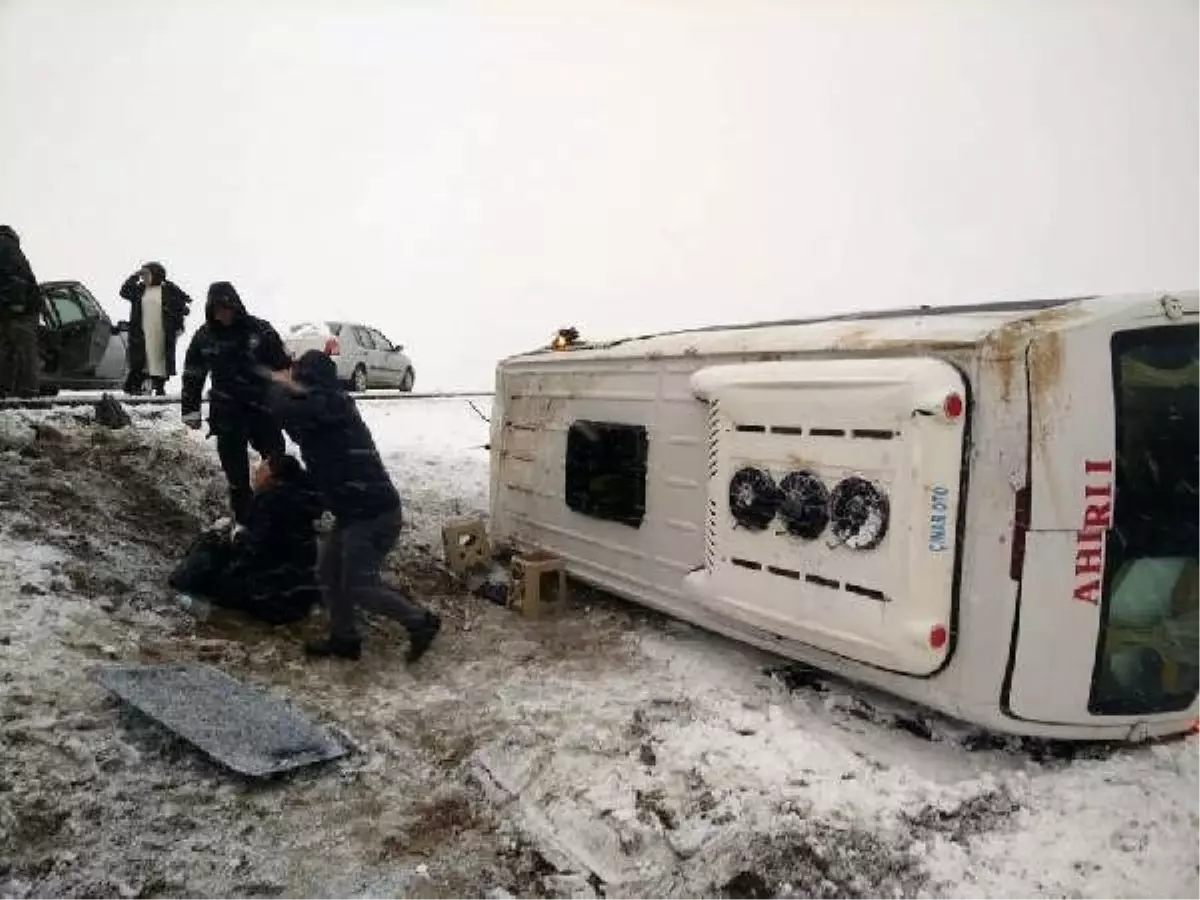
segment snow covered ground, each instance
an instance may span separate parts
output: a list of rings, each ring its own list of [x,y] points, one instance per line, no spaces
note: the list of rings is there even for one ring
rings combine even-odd
[[[321,622],[273,630],[221,613],[200,622],[179,608],[162,579],[197,527],[220,513],[224,494],[211,443],[181,429],[169,409],[137,409],[134,429],[108,433],[89,424],[87,409],[0,415],[31,424],[29,449],[0,455],[0,777],[0,896],[247,896],[947,896],[1194,897],[1198,894],[1197,740],[1118,750],[1087,748],[1070,755],[973,739],[966,728],[856,688],[817,680],[757,651],[585,592],[559,615],[532,622],[459,591],[436,563],[441,520],[487,507],[487,425],[462,399],[361,405],[406,501],[409,524],[392,571],[443,615],[447,627],[432,652],[411,671],[402,664],[403,636],[390,622],[372,622],[362,664],[306,663],[299,645]],[[265,785],[238,781],[119,706],[87,678],[87,668],[112,660],[201,660],[288,698],[353,741],[356,753],[331,766]]]

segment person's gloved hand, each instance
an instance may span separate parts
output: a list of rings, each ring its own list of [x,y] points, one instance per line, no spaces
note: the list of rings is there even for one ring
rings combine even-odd
[[[200,430],[202,423],[202,418],[201,413],[197,412],[184,414],[182,418],[183,423],[191,430]]]
[[[222,517],[211,524],[205,531],[220,533],[230,531],[234,524],[232,518],[228,517]]]

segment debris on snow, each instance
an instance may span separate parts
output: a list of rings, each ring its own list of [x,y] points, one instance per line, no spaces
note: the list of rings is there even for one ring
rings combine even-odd
[[[103,667],[92,674],[95,680],[118,697],[235,772],[252,777],[270,776],[345,756],[346,749],[286,703],[224,674],[211,666],[191,663]]]
[[[120,403],[110,395],[106,394],[95,405],[95,420],[97,424],[113,430],[119,430],[130,426],[132,421],[128,413]]]
[[[0,450],[15,451],[21,451],[33,446],[37,438],[37,431],[21,412],[13,410],[2,410],[0,414]]]

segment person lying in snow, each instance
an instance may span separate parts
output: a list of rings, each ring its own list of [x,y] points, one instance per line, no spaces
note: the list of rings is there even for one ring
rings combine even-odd
[[[222,531],[207,531],[199,536],[169,580],[176,591],[205,597],[217,605],[239,610],[271,624],[285,624],[303,619],[322,598],[316,578],[317,542],[314,520],[323,512],[320,498],[307,474],[294,457],[286,455],[267,458],[253,470],[253,492],[244,527],[237,527],[232,538]]]
[[[341,387],[334,362],[324,353],[315,349],[302,355],[288,372],[274,372],[267,398],[272,410],[297,446],[328,510],[335,516],[335,525],[327,541],[320,565],[320,575],[330,616],[330,637],[307,643],[309,655],[360,659],[361,638],[356,621],[356,610],[359,606],[400,621],[409,632],[408,662],[415,662],[426,652],[440,628],[440,619],[382,581],[379,569],[398,538],[402,522],[400,498],[382,462],[371,435],[352,399]]]

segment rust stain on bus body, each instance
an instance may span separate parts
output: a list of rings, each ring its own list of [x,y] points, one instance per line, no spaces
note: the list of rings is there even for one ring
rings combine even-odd
[[[1043,399],[1056,387],[1061,374],[1062,336],[1058,326],[1079,316],[1081,312],[1075,307],[1065,306],[1052,308],[1032,316],[1012,322],[991,333],[984,342],[982,361],[996,368],[1000,376],[1001,399],[1006,402],[1010,401],[1014,380],[1019,374],[1023,363],[1028,357],[1030,368],[1030,398]]]

